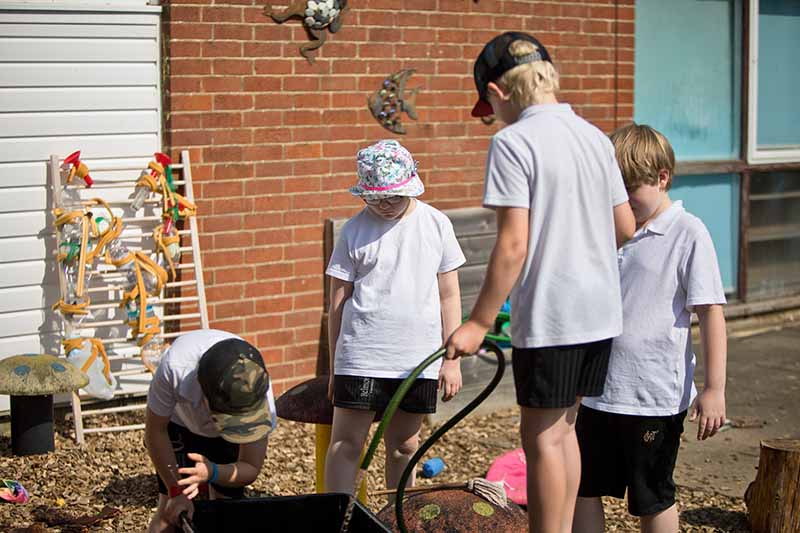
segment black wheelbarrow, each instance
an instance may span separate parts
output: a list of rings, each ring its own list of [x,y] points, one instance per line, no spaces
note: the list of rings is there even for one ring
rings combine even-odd
[[[350,496],[342,493],[327,493],[295,496],[282,496],[235,500],[216,500],[196,501],[193,519],[193,530],[197,533],[216,533],[226,531],[234,531],[238,533],[305,531],[319,533],[336,533],[340,531]],[[356,502],[350,524],[349,531],[353,533],[391,533],[390,529],[385,526],[368,510],[360,502]]]

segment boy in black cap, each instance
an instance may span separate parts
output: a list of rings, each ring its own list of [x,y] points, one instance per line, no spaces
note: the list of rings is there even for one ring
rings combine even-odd
[[[635,222],[611,142],[601,131],[575,114],[568,104],[559,104],[555,95],[559,86],[558,75],[544,46],[532,36],[518,32],[506,32],[486,44],[473,69],[479,99],[472,112],[473,116],[495,115],[507,125],[492,138],[487,165],[483,206],[496,209],[498,234],[481,292],[469,319],[447,340],[448,359],[476,351],[510,290],[511,294],[512,362],[518,403],[521,407],[521,438],[526,455],[529,522],[531,532],[568,533],[571,529],[580,476],[580,455],[574,427],[580,397],[602,394],[612,338],[622,333],[622,312],[616,247],[633,236]]]
[[[193,510],[192,500],[206,484],[211,497],[242,498],[244,487],[254,481],[260,472],[266,453],[268,435],[275,425],[275,408],[268,374],[259,351],[242,339],[226,332],[215,330],[197,330],[178,337],[164,356],[152,380],[148,394],[145,440],[149,454],[156,469],[160,495],[157,509],[148,528],[150,532],[172,531],[182,512],[191,517]]]

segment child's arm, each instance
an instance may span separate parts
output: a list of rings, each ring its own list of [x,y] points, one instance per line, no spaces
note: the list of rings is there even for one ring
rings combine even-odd
[[[235,487],[245,486],[254,482],[260,473],[266,454],[268,437],[257,441],[240,445],[238,457],[235,463],[215,465],[217,472],[213,483],[224,486]],[[201,454],[189,453],[188,458],[195,462],[195,467],[179,468],[179,473],[188,476],[177,482],[184,487],[191,499],[197,495],[200,483],[213,482],[209,480],[214,474],[214,463]]]
[[[146,413],[145,433],[144,437],[147,451],[158,474],[170,492],[171,487],[178,487],[178,474],[177,461],[169,437],[167,429],[170,420],[170,416],[159,416],[148,407]],[[181,493],[169,498],[164,511],[164,518],[168,523],[177,525],[181,513],[186,512],[190,519],[194,511],[193,504],[186,494]]]
[[[353,283],[333,277],[331,277],[330,301],[328,321],[328,339],[330,376],[329,381],[328,396],[332,401],[333,391],[334,364],[335,356],[335,350],[340,332],[342,311],[345,302],[352,296],[353,288]]]
[[[442,328],[443,344],[450,336],[460,324],[461,314],[460,290],[458,280],[458,271],[454,270],[449,272],[437,274],[442,321]],[[439,374],[439,389],[443,391],[442,401],[449,401],[460,391],[462,384],[462,377],[460,369],[460,359],[448,360],[443,361]]]
[[[628,201],[613,207],[613,213],[617,248],[619,248],[634,236],[636,228],[636,220]]]
[[[447,358],[451,359],[466,354],[476,353],[487,331],[493,324],[497,313],[519,276],[527,255],[530,210],[526,208],[508,207],[497,207],[496,211],[497,223],[497,240],[490,258],[485,279],[477,301],[468,320],[453,333],[447,343]]]
[[[691,411],[690,422],[699,417],[697,440],[704,440],[714,435],[725,422],[725,398],[727,343],[725,320],[721,305],[698,305],[693,307],[699,318],[700,333],[705,361],[705,381],[703,390],[696,399]]]

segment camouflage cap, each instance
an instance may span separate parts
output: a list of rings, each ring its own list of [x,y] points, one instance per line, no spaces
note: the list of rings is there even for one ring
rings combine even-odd
[[[250,443],[264,438],[274,426],[275,411],[271,393],[269,376],[260,353],[257,349],[242,339],[233,338],[221,341],[215,344],[204,353],[199,362],[197,374],[199,384],[208,402],[213,421],[224,440],[234,443]]]

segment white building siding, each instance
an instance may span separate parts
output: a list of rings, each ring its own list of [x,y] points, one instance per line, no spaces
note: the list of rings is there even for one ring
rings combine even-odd
[[[0,3],[0,358],[27,352],[58,352],[59,319],[48,308],[58,300],[57,279],[53,257],[54,241],[50,226],[50,194],[47,188],[47,165],[51,153],[63,156],[78,149],[89,168],[134,162],[144,166],[161,147],[160,92],[160,10],[141,0],[111,2],[83,1]],[[7,410],[7,397],[0,395],[0,410]]]

